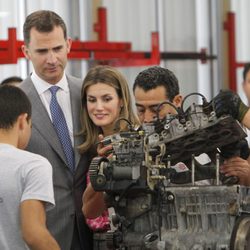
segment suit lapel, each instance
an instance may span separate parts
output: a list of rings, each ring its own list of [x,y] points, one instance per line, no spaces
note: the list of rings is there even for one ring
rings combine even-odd
[[[51,146],[53,148],[66,164],[67,164],[66,158],[64,153],[60,142],[52,123],[47,112],[33,84],[29,84],[29,90],[30,92],[29,97],[32,104],[32,121],[34,128],[38,130],[39,132]]]
[[[79,136],[79,133],[81,129],[80,120],[80,112],[81,98],[79,93],[80,89],[79,87],[81,83],[81,82],[78,78],[79,84],[76,84],[76,80],[71,80],[71,78],[69,77],[67,77],[68,82],[69,86],[71,99],[71,103],[73,127],[74,131],[73,130],[74,136],[74,142],[75,162],[76,169],[77,167],[80,159],[80,155],[77,147],[82,143],[82,136]]]

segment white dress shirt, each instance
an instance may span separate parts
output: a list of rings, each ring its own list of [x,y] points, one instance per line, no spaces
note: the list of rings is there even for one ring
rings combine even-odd
[[[68,84],[65,72],[62,78],[57,84],[53,85],[48,83],[42,79],[34,72],[33,72],[31,76],[31,78],[44,106],[47,111],[50,118],[52,120],[51,116],[50,107],[51,93],[49,89],[51,87],[56,85],[60,88],[57,92],[57,98],[59,105],[60,105],[65,117],[69,131],[70,136],[72,143],[72,145],[74,145],[73,124],[72,117],[72,113],[70,99],[70,93]]]

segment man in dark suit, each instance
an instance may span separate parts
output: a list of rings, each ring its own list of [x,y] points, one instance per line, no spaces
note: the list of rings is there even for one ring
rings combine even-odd
[[[32,13],[26,18],[23,29],[24,37],[24,44],[22,48],[25,57],[32,62],[34,70],[31,76],[24,80],[21,86],[30,99],[33,111],[32,118],[33,123],[32,134],[27,150],[41,155],[47,158],[50,162],[53,168],[53,179],[56,207],[47,214],[47,225],[50,231],[57,241],[62,249],[67,250],[78,250],[82,249],[87,250],[92,249],[92,236],[86,224],[81,211],[82,203],[81,197],[83,192],[86,187],[86,174],[87,170],[82,166],[88,166],[88,157],[84,156],[80,157],[76,147],[82,143],[82,138],[76,136],[80,129],[80,107],[81,97],[80,97],[82,81],[74,77],[65,74],[64,70],[67,62],[67,55],[70,51],[71,45],[71,41],[67,36],[66,26],[62,18],[52,11],[41,10]]]

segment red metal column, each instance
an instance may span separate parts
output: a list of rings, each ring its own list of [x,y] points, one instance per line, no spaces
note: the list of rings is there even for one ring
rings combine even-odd
[[[8,30],[9,46],[8,51],[9,57],[11,62],[16,64],[18,59],[17,51],[18,47],[17,46],[16,29],[15,28],[11,28]]]
[[[236,91],[237,91],[236,76],[237,63],[236,62],[236,51],[235,32],[235,14],[231,12],[229,12],[227,16],[228,19],[227,20],[224,24],[224,29],[228,31],[228,60],[229,80],[229,86],[231,90]]]
[[[94,31],[98,33],[98,41],[107,41],[107,27],[106,8],[102,7],[99,7],[98,10],[98,21],[94,26]]]

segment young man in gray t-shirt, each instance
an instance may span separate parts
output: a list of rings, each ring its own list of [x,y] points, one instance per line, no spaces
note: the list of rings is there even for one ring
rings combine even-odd
[[[26,146],[29,140],[31,132],[31,105],[27,97],[23,91],[17,87],[5,85],[0,87],[0,178],[0,249],[11,250],[37,249],[41,250],[43,249],[58,250],[59,246],[46,227],[46,215],[45,210],[54,206],[54,196],[52,180],[52,168],[48,160],[41,156],[23,150]]]

